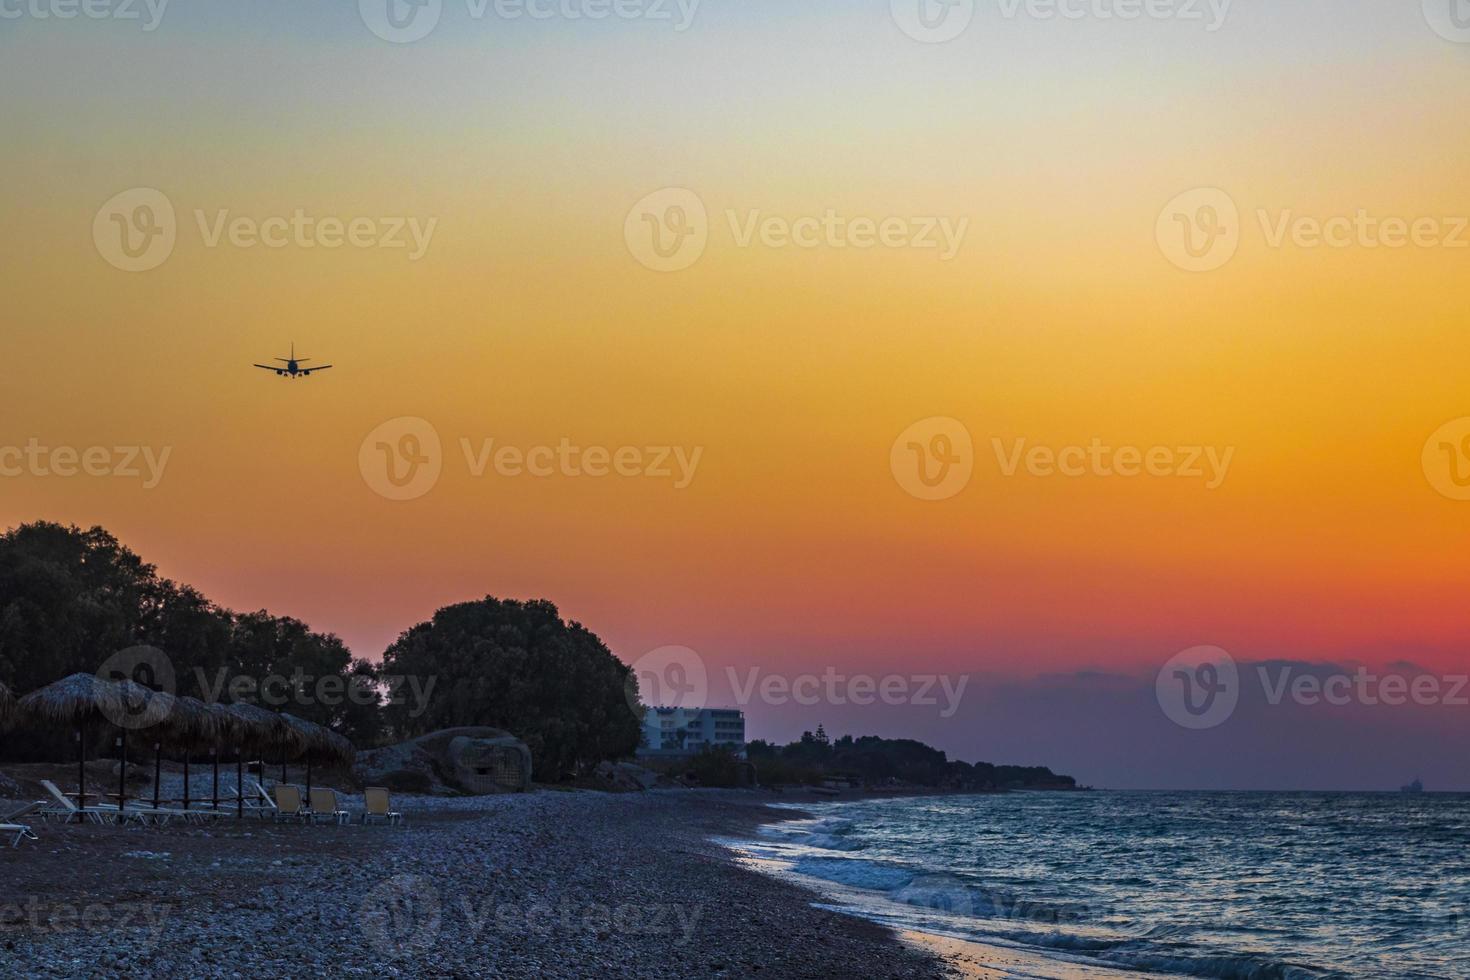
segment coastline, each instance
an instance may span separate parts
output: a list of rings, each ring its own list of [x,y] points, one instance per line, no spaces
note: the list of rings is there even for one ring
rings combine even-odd
[[[394,800],[407,819],[404,828],[277,825],[255,821],[161,828],[39,824],[40,840],[3,855],[8,894],[0,901],[0,945],[7,959],[31,976],[122,976],[140,973],[224,977],[307,971],[332,976],[790,977],[867,976],[912,980],[960,976],[938,949],[903,940],[887,927],[820,906],[820,893],[748,869],[712,838],[749,836],[779,815],[766,804],[799,802],[795,795],[716,790],[674,790],[624,794],[540,789],[525,795],[453,798],[403,797]],[[359,812],[362,800],[347,796],[348,809]]]

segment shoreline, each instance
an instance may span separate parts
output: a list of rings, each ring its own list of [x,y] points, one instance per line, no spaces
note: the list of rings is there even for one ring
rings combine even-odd
[[[736,862],[775,880],[789,882],[815,894],[824,907],[883,927],[909,947],[923,951],[941,960],[954,975],[970,980],[1152,980],[1163,976],[1077,961],[1071,958],[1009,945],[896,926],[870,917],[866,911],[872,905],[872,896],[858,888],[804,875],[783,866],[779,860],[743,854],[732,846],[722,845]],[[943,795],[971,795],[956,792],[924,793],[859,792],[840,800],[823,797],[802,801],[806,803],[834,803],[897,797],[914,798]],[[749,842],[761,844],[759,828],[812,819],[816,815],[796,808],[774,807],[772,812],[785,814],[757,826]]]
[[[528,794],[464,798],[394,797],[406,820],[404,828],[223,822],[218,826],[121,827],[38,823],[39,839],[0,856],[8,886],[0,904],[0,950],[26,974],[36,976],[184,975],[219,978],[306,971],[329,976],[413,976],[778,977],[872,976],[911,980],[960,976],[938,952],[904,940],[882,925],[819,906],[820,893],[749,870],[711,838],[749,836],[781,815],[766,804],[802,802],[793,797],[737,790],[661,790],[625,794],[539,789]],[[349,810],[360,811],[362,799],[344,796]]]

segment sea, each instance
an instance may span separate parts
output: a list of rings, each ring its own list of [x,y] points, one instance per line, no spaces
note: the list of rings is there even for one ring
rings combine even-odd
[[[891,798],[801,804],[799,815],[762,827],[755,839],[723,842],[766,871],[802,881],[828,893],[821,904],[898,928],[1010,948],[1048,961],[1147,974],[1227,980],[1318,980],[1322,978],[1470,978],[1470,794],[1091,792]]]

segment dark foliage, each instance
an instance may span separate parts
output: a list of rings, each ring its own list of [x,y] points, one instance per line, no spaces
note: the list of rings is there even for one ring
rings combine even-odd
[[[831,742],[819,725],[817,732],[805,732],[800,740],[781,747],[758,739],[748,744],[747,755],[756,765],[760,780],[766,784],[787,783],[814,784],[830,778],[851,777],[868,786],[901,785],[979,790],[1037,787],[1068,788],[1076,786],[1072,777],[1056,775],[1046,767],[1001,766],[948,760],[946,753],[915,740],[844,736]]]
[[[740,785],[740,761],[732,749],[725,746],[711,746],[704,749],[691,759],[688,772],[693,781],[703,788],[732,788]]]
[[[554,604],[544,601],[521,602],[490,598],[441,608],[430,621],[407,630],[384,654],[383,675],[435,678],[435,693],[424,712],[414,718],[410,702],[389,704],[384,714],[396,738],[406,738],[461,725],[487,725],[512,731],[529,745],[539,774],[578,774],[599,761],[627,756],[637,748],[642,735],[639,715],[634,709],[637,681],[596,635],[574,622],[563,622]]]
[[[262,612],[238,614],[214,604],[196,590],[158,576],[157,571],[100,527],[88,530],[41,522],[19,526],[0,536],[0,680],[21,694],[73,673],[96,673],[113,653],[135,646],[152,646],[163,652],[173,669],[176,693],[206,700],[231,700],[227,682],[243,676],[259,684],[272,675],[286,679],[271,692],[281,703],[271,703],[261,691],[240,698],[279,708],[338,731],[359,745],[371,745],[379,735],[374,666],[354,660],[339,637],[313,632],[299,621]],[[73,752],[68,733],[29,728],[8,733],[2,746],[6,756],[13,759],[60,758]],[[369,685],[356,700],[330,693],[351,683]]]

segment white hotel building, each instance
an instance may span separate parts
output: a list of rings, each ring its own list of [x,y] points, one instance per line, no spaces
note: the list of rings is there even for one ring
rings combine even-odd
[[[733,709],[649,707],[645,713],[643,745],[638,750],[639,756],[687,756],[697,754],[707,747],[723,746],[742,754],[745,746],[745,721],[742,711]]]

